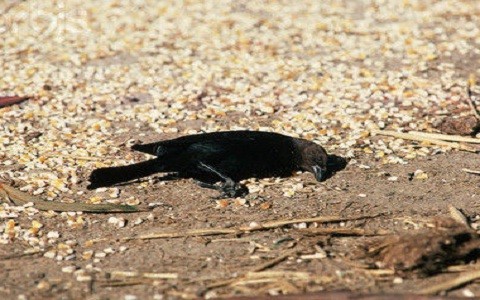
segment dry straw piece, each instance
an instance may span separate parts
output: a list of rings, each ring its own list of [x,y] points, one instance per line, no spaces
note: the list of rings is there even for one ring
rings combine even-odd
[[[20,206],[33,202],[34,208],[41,210],[63,212],[71,212],[75,211],[95,213],[105,213],[122,212],[126,213],[131,212],[138,212],[139,210],[135,206],[111,204],[98,204],[76,203],[67,203],[48,201],[42,199],[38,197],[35,197],[20,191],[4,183],[0,183],[0,195],[6,200],[12,201],[15,205]]]
[[[389,136],[407,140],[412,140],[430,143],[430,144],[444,146],[465,151],[477,153],[476,152],[480,151],[480,150],[474,147],[458,143],[447,142],[442,140],[436,139],[429,136],[425,136],[425,134],[419,135],[412,133],[406,133],[384,130],[372,130],[371,133],[374,134]]]
[[[137,236],[124,238],[124,240],[149,239],[175,238],[193,236],[207,236],[229,234],[237,234],[269,229],[283,227],[283,226],[301,223],[324,223],[348,221],[373,218],[383,215],[381,214],[377,215],[363,215],[350,217],[332,216],[323,216],[312,218],[303,218],[287,220],[266,221],[262,223],[258,223],[251,227],[249,226],[243,226],[236,228],[215,228],[195,229],[172,232],[160,232],[145,234]],[[335,229],[332,229],[320,234],[336,234]],[[340,235],[345,232],[343,228],[337,231]],[[352,235],[358,235],[359,232],[355,232],[357,233]]]

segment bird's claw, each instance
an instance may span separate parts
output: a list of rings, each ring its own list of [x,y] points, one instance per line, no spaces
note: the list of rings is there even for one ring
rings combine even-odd
[[[247,187],[244,185],[235,182],[231,180],[227,180],[223,185],[221,188],[222,194],[220,195],[226,197],[230,198],[243,197],[247,195],[249,191]]]

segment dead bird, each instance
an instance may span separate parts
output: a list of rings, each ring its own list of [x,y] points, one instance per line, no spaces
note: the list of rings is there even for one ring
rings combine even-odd
[[[194,178],[199,186],[219,190],[222,197],[236,197],[248,194],[248,188],[238,181],[249,178],[284,177],[290,176],[296,171],[306,171],[314,174],[317,181],[322,181],[328,177],[327,165],[330,163],[333,170],[340,164],[338,155],[328,156],[324,148],[313,142],[276,133],[252,131],[226,131],[191,135],[153,143],[132,145],[132,149],[157,156],[153,159],[125,166],[101,168],[95,170],[91,173],[89,189],[111,186],[115,184],[148,176],[159,172],[169,173],[177,178]]]

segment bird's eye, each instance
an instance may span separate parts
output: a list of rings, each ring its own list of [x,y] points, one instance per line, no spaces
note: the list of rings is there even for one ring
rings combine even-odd
[[[164,147],[160,146],[156,146],[154,150],[154,152],[156,156],[160,156],[164,154],[165,152],[165,151]]]

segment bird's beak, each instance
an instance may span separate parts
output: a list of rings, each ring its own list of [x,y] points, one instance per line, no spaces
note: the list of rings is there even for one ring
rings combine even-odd
[[[321,181],[322,181],[326,173],[326,169],[321,167],[317,165],[313,166],[312,167],[316,180],[320,182]]]

